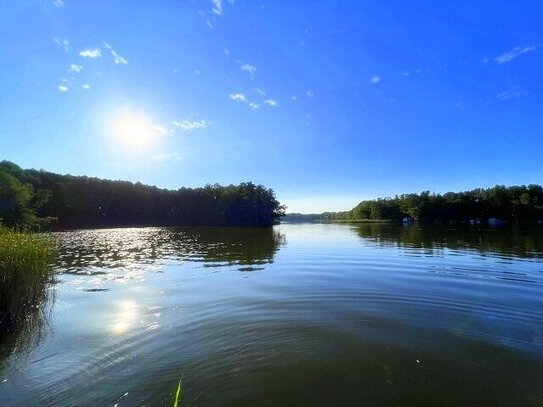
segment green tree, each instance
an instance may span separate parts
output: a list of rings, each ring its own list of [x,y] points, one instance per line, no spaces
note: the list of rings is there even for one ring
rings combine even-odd
[[[0,164],[0,222],[9,227],[15,227],[35,229],[45,226],[55,219],[48,217],[40,217],[38,211],[49,199],[51,195],[50,191],[39,189],[36,192],[31,184],[23,182],[26,176],[25,172],[19,167],[12,163],[3,160]]]

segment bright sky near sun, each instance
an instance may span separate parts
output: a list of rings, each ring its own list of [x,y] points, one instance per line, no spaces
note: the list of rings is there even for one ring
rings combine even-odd
[[[410,192],[459,190],[503,184],[543,183],[543,1],[477,1],[316,1],[168,0],[158,1],[2,0],[0,7],[0,157],[28,168],[41,168],[55,172],[135,181],[170,188],[203,186],[208,183],[228,184],[249,181],[275,189],[279,200],[288,205],[288,212],[316,212],[351,209],[359,200]]]

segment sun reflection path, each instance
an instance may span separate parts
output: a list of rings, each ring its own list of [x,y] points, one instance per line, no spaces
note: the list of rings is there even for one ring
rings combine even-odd
[[[154,305],[143,307],[140,304],[133,300],[124,300],[116,302],[112,318],[112,322],[110,326],[111,331],[116,335],[122,335],[127,333],[135,328],[139,327],[144,330],[148,331],[152,331],[157,329],[161,326],[158,320],[162,314],[160,306]]]
[[[127,332],[134,324],[137,318],[138,309],[138,305],[134,301],[130,300],[124,300],[117,303],[116,307],[116,311],[114,315],[114,321],[112,327],[112,332],[118,335],[121,335]]]

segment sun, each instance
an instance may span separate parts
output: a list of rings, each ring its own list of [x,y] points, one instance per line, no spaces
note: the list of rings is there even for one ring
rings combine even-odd
[[[113,136],[123,147],[135,150],[142,150],[146,149],[154,144],[163,132],[163,129],[153,124],[153,122],[143,115],[139,114],[125,114],[114,119],[113,124]]]

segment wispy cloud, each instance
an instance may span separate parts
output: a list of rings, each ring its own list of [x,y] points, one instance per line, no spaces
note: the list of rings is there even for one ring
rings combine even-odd
[[[65,52],[69,52],[70,48],[69,47],[69,40],[65,38],[61,37],[55,37],[53,40],[57,45],[62,46]]]
[[[495,58],[494,57],[494,61],[498,64],[501,64],[509,62],[521,55],[531,52],[537,49],[539,47],[535,46],[526,46],[522,47],[516,47],[514,48],[510,51],[500,55]]]
[[[114,56],[114,60],[115,64],[126,64],[128,63],[126,59],[123,57],[119,55],[113,50],[111,50],[112,55]]]
[[[224,47],[224,51],[226,55],[230,55],[230,53],[229,49],[225,48]]]
[[[222,0],[212,0],[213,7],[212,8],[213,13],[217,14],[218,15],[222,15],[223,13],[223,11]]]
[[[87,90],[91,88],[92,87],[88,84],[83,84],[82,87],[83,89]]]
[[[193,130],[207,127],[208,123],[204,120],[191,121],[189,120],[184,120],[180,121],[172,121],[171,123],[174,127],[183,129],[184,130]]]
[[[102,56],[101,49],[97,48],[93,48],[95,49],[87,49],[83,50],[78,54],[82,57],[87,58],[101,58]]]
[[[254,88],[253,91],[260,95],[264,95],[266,94],[265,91],[261,90],[263,89],[258,88]]]
[[[229,96],[231,100],[238,102],[242,102],[246,103],[247,101],[247,99],[245,95],[240,93],[235,93],[237,94],[230,94]]]
[[[68,92],[69,90],[69,88],[67,86],[63,85],[59,85],[58,88],[59,91],[64,92]]]
[[[170,160],[179,160],[181,159],[181,155],[179,153],[173,152],[175,153],[164,153],[156,155],[151,158],[155,161],[157,161],[162,162]]]
[[[527,92],[520,89],[520,88],[516,88],[510,91],[505,91],[498,94],[496,96],[498,99],[504,101],[513,98],[518,98],[527,94]]]
[[[152,126],[152,131],[154,135],[160,136],[164,136],[171,132],[171,131],[159,125],[156,125],[156,124]]]
[[[248,102],[250,103],[248,104],[251,108],[252,110],[256,110],[261,106],[257,104],[252,102]]]
[[[267,104],[272,107],[273,107],[277,106],[278,102],[272,99],[268,99],[263,102]]]
[[[52,2],[55,7],[59,8],[64,7],[64,1],[62,0],[55,0]]]
[[[250,73],[251,75],[251,76],[255,73],[257,69],[254,65],[248,64],[242,64],[241,69],[242,71],[246,71]]]
[[[314,95],[314,94],[312,90],[308,90],[307,89],[306,94],[308,97],[313,97]]]
[[[113,46],[109,45],[107,42],[103,44],[110,52],[111,54],[114,58],[114,63],[117,64],[122,64],[124,65],[128,63],[126,59],[118,54],[112,47]]]
[[[83,68],[83,66],[75,64],[71,64],[70,67],[70,71],[73,72],[81,72],[81,71]]]
[[[379,76],[375,76],[371,78],[370,81],[375,84],[376,84],[380,82],[381,82],[381,78]]]

